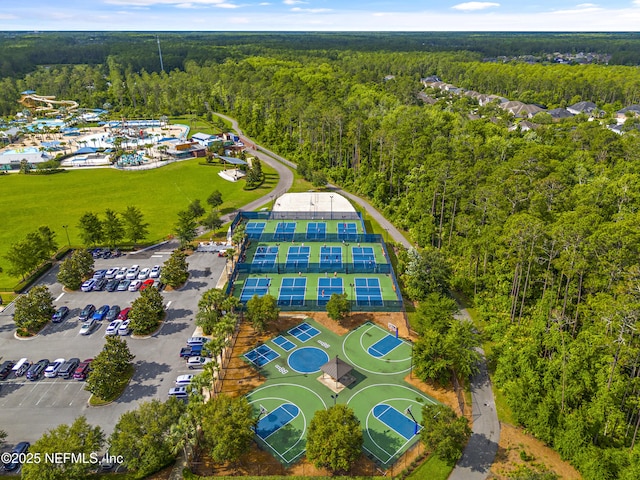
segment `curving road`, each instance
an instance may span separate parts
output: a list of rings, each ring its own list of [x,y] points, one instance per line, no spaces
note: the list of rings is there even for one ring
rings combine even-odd
[[[482,359],[479,365],[479,372],[471,378],[470,383],[472,398],[472,435],[460,459],[451,474],[448,480],[484,480],[488,476],[497,452],[500,433],[500,424],[498,420],[492,388],[483,351],[479,349]],[[290,168],[295,169],[295,164],[256,143],[241,131],[236,120],[223,114],[216,113],[216,115],[230,122],[245,145],[253,147],[247,150],[278,171],[280,180],[272,193],[244,206],[242,210],[253,210],[271,201],[273,196],[277,197],[287,192],[293,183],[293,175]],[[336,186],[329,184],[330,189],[358,203],[385,229],[393,240],[407,248],[413,246],[399,231],[367,201]],[[468,312],[462,308],[457,318],[461,321],[471,321]],[[235,211],[222,217],[225,222],[235,217]]]

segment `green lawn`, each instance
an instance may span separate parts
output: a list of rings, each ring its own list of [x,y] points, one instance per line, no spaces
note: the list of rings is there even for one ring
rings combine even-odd
[[[172,233],[178,211],[186,208],[192,200],[199,199],[206,207],[206,199],[213,190],[221,191],[224,202],[220,208],[223,215],[271,191],[278,182],[277,172],[263,164],[266,179],[262,186],[254,190],[243,191],[244,182],[233,183],[222,179],[218,174],[222,166],[198,165],[203,159],[196,159],[171,164],[163,168],[141,171],[121,171],[113,169],[100,169],[72,170],[59,174],[42,176],[36,175],[27,176],[15,174],[0,176],[2,227],[0,231],[0,267],[6,271],[0,274],[0,290],[9,291],[19,280],[6,274],[8,263],[4,256],[10,245],[23,239],[25,235],[43,225],[48,225],[57,235],[58,244],[62,246],[68,241],[62,225],[67,225],[71,245],[81,246],[80,232],[77,226],[80,216],[88,211],[102,215],[107,208],[122,212],[128,205],[137,206],[143,212],[145,219],[149,224],[149,234],[146,240],[151,243],[164,238]]]
[[[408,478],[412,480],[421,480],[425,479],[434,480],[446,480],[453,470],[454,466],[448,464],[434,455],[430,455],[428,459],[419,467],[415,470],[412,473]]]

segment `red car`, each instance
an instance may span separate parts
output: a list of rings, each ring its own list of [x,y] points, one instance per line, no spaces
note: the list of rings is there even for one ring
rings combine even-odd
[[[128,307],[121,310],[117,318],[119,320],[126,320],[131,309],[131,307]]]
[[[87,359],[80,363],[73,373],[73,378],[77,380],[86,380],[87,376],[91,369],[91,362],[94,360],[92,359]]]
[[[146,279],[139,288],[139,290],[143,290],[154,285],[155,282],[154,279],[148,278],[150,279]]]

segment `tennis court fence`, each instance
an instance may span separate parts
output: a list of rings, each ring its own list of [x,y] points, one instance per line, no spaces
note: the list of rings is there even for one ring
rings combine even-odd
[[[233,351],[240,331],[240,325],[243,320],[243,316],[241,312],[236,323],[235,328],[229,339],[227,347],[223,350],[220,367],[217,377],[213,383],[212,388],[214,395],[216,395],[221,392],[224,379],[226,377],[227,369],[233,355]]]
[[[298,266],[294,262],[269,263],[264,264],[256,263],[238,263],[237,268],[237,273],[242,274],[271,273],[277,273],[281,274],[290,273],[329,273],[333,274],[334,272],[350,274],[354,273],[365,274],[388,274],[392,273],[392,269],[391,264],[376,264],[370,265],[363,263],[335,265],[328,263],[308,263],[300,261]]]

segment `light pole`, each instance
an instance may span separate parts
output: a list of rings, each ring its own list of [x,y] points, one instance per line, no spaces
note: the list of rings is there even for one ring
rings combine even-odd
[[[276,249],[277,247],[276,254],[276,265],[278,274],[280,273],[279,258],[279,249],[280,243],[276,243]]]
[[[70,240],[68,232],[68,225],[63,225],[61,226],[65,229],[66,235],[68,242],[68,246],[70,246]]]
[[[345,265],[345,270],[348,275],[349,271],[348,273],[348,267],[349,263],[348,256],[349,243],[345,243],[345,260],[346,258]]]
[[[337,394],[334,394],[330,395],[331,397],[334,401],[334,406],[336,406],[337,399],[339,395],[339,394],[335,393]]]
[[[331,207],[330,214],[330,219],[332,219],[332,208],[333,194],[330,194],[330,209]]]
[[[354,289],[354,285],[355,284],[351,283],[349,285],[351,288],[351,302],[352,310],[354,305],[355,307]]]

